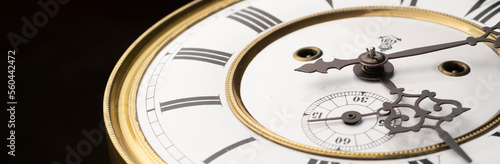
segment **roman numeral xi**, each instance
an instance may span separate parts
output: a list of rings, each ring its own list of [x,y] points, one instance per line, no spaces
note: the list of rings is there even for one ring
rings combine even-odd
[[[500,1],[498,2],[496,2],[488,6],[487,4],[483,5],[486,1],[487,0],[478,0],[472,8],[467,12],[466,16],[477,10],[481,8],[482,11],[472,18],[473,19],[482,23],[484,23],[491,19],[494,16],[500,12]]]

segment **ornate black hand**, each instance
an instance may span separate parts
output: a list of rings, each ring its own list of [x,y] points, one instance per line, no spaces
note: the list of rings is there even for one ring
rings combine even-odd
[[[459,155],[468,162],[473,161],[457,143],[456,143],[451,135],[440,127],[441,123],[445,121],[449,122],[453,120],[453,118],[461,114],[466,111],[470,110],[470,108],[463,108],[460,102],[453,100],[448,100],[435,98],[436,94],[435,92],[431,92],[427,90],[423,90],[420,94],[411,94],[403,93],[404,88],[397,88],[389,79],[381,78],[380,81],[389,88],[391,94],[395,94],[399,97],[394,102],[390,103],[386,102],[380,110],[388,112],[389,114],[384,123],[384,126],[390,130],[389,134],[401,133],[411,131],[417,132],[424,128],[435,129],[439,137]],[[420,118],[419,122],[413,126],[407,127],[399,125],[394,126],[390,123],[399,119],[403,121],[408,121],[410,117],[401,113],[396,112],[395,108],[408,108],[415,111],[414,118]],[[450,105],[455,106],[449,114],[445,116],[433,116],[431,111],[425,110],[420,107],[420,103],[426,98],[435,103],[432,110],[438,112],[442,110],[442,105]],[[405,104],[401,103],[402,97],[413,98],[417,98],[414,104]],[[436,120],[436,125],[423,125],[426,119]]]
[[[491,33],[497,36],[500,35],[500,32],[493,31],[500,28],[500,21],[495,26],[491,27],[484,27],[482,28],[485,33],[481,36],[476,38],[472,37],[469,37],[464,40],[447,43],[417,48],[401,51],[386,55],[386,59],[393,59],[398,58],[418,55],[450,48],[451,48],[467,44],[471,46],[475,46],[479,42],[487,42],[494,43],[494,48],[500,48],[500,39],[496,38],[495,40],[487,38]],[[339,69],[339,70],[348,65],[356,64],[362,62],[360,57],[356,59],[343,60],[341,59],[335,59],[330,62],[326,62],[321,59],[318,60],[314,63],[305,64],[294,70],[297,71],[308,73],[318,72],[323,73],[327,73],[327,70],[333,68]]]
[[[327,70],[333,68],[335,68],[339,70],[346,66],[358,63],[360,63],[359,59],[354,59],[344,60],[335,58],[333,61],[329,62],[324,62],[322,58],[321,58],[316,61],[317,62],[310,64],[312,63],[305,64],[294,70],[297,71],[308,73],[318,72],[323,73],[327,73]]]
[[[353,71],[355,75],[364,80],[371,80],[379,81],[390,89],[390,94],[397,95],[397,100],[391,103],[385,102],[382,107],[375,112],[378,115],[388,115],[384,122],[384,126],[390,130],[389,134],[401,133],[411,131],[417,132],[424,128],[434,129],[445,143],[466,161],[471,162],[471,159],[455,141],[451,135],[440,127],[444,121],[450,122],[455,117],[471,109],[462,107],[461,103],[455,100],[448,100],[435,98],[436,93],[428,90],[424,90],[419,94],[411,94],[403,93],[404,88],[398,88],[388,79],[393,75],[394,67],[388,60],[398,58],[418,55],[441,50],[468,44],[473,47],[479,42],[486,42],[493,43],[495,48],[500,48],[500,41],[499,37],[500,21],[494,27],[483,27],[484,34],[478,38],[469,37],[464,40],[441,44],[411,49],[386,55],[379,52],[375,52],[374,48],[368,49],[368,51],[362,54],[356,59],[345,60],[335,59],[330,62],[324,62],[321,58],[312,64],[306,64],[294,70],[309,73],[316,72],[327,73],[327,70],[331,68],[341,69],[348,65],[355,64]],[[361,114],[355,111],[349,111],[344,113],[342,117],[336,117],[313,120],[309,121],[322,121],[343,119],[346,124],[355,125],[363,115],[373,115],[374,113]],[[397,112],[397,108],[406,108],[414,110],[413,118],[418,119],[418,123],[412,126],[391,125],[391,122],[400,121],[406,121],[410,120],[410,116]],[[436,116],[431,114],[441,111],[443,105],[455,107],[446,110],[451,110],[447,116]],[[432,110],[425,110],[420,106],[422,101],[428,99],[435,103]],[[413,104],[401,103],[403,98],[417,98]],[[433,124],[424,124],[428,119],[432,120]],[[491,35],[496,35],[495,39],[487,38]],[[348,118],[350,115],[359,117]],[[358,120],[352,119],[357,118]]]

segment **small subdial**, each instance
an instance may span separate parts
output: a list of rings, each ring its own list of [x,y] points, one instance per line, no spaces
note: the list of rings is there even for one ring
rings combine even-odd
[[[355,151],[372,148],[389,140],[394,135],[389,135],[389,129],[383,126],[388,113],[382,110],[377,110],[382,107],[384,102],[390,102],[387,98],[381,96],[373,93],[360,91],[349,91],[332,94],[319,99],[310,105],[303,115],[302,122],[302,127],[304,132],[309,139],[318,145],[330,149],[346,151]],[[391,122],[391,126],[401,125],[401,120],[397,119]],[[398,114],[400,110],[395,110]]]

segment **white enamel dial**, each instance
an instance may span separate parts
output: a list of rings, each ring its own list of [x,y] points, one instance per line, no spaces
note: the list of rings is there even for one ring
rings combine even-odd
[[[362,113],[377,112],[384,102],[394,102],[397,97],[381,83],[365,81],[354,75],[352,65],[339,70],[329,70],[327,74],[293,71],[301,65],[315,62],[294,60],[293,53],[302,47],[313,46],[323,50],[322,60],[331,61],[335,58],[352,60],[371,46],[388,54],[413,48],[465,39],[471,35],[465,31],[420,18],[421,11],[415,11],[415,16],[358,16],[354,15],[339,19],[324,21],[295,29],[271,41],[259,50],[243,70],[238,70],[241,74],[238,92],[245,109],[259,127],[294,144],[305,145],[294,147],[273,139],[257,129],[252,128],[234,113],[229,76],[249,47],[276,30],[284,28],[292,22],[314,15],[358,7],[359,11],[370,12],[370,7],[387,6],[393,11],[401,8],[418,9],[445,14],[471,22],[477,26],[493,26],[500,21],[500,0],[445,0],[441,1],[423,0],[369,0],[363,1],[341,0],[243,0],[224,8],[189,26],[176,37],[159,47],[157,52],[145,66],[137,81],[135,98],[133,102],[139,134],[129,138],[144,138],[146,154],[160,158],[158,162],[173,163],[254,163],[341,164],[388,163],[429,164],[468,163],[449,147],[430,152],[398,155],[387,157],[359,158],[355,155],[347,156],[317,153],[326,150],[336,150],[349,153],[386,153],[417,149],[442,144],[443,140],[432,129],[392,134],[382,124],[386,117],[377,115],[363,116],[362,121],[349,126],[341,120],[313,122],[309,120],[339,117],[350,110]],[[425,89],[436,93],[438,98],[455,100],[471,109],[441,125],[453,138],[461,137],[481,127],[489,130],[458,144],[472,159],[472,163],[490,163],[500,160],[500,129],[496,122],[490,126],[483,125],[497,119],[500,107],[500,60],[497,50],[479,42],[475,47],[467,45],[418,56],[389,60],[394,66],[394,75],[390,78],[397,87],[404,87],[406,93],[419,94]],[[472,69],[467,75],[458,77],[445,76],[438,68],[441,63],[454,60],[464,62]],[[395,120],[392,125],[412,126],[419,119],[411,119],[407,121]],[[422,108],[432,108],[432,102],[423,101]],[[400,108],[399,112],[412,114],[412,110]],[[389,37],[394,37],[390,45],[382,42]],[[412,99],[406,99],[401,102],[412,103]],[[298,148],[306,146],[315,150]]]

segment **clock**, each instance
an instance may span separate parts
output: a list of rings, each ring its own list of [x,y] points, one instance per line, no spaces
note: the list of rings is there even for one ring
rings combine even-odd
[[[118,62],[109,79],[104,98],[104,117],[114,160],[123,163],[276,163],[321,164],[406,163],[410,164],[489,163],[499,160],[500,144],[500,50],[500,14],[500,1],[494,0],[466,1],[392,0],[351,1],[347,0],[209,0],[192,2],[159,21],[134,42]]]

